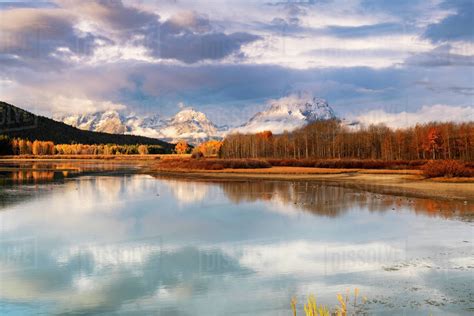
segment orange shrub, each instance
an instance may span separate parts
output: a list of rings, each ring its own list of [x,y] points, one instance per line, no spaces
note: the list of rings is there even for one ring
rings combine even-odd
[[[231,168],[232,169],[243,169],[270,168],[271,166],[268,162],[264,160],[254,159],[163,159],[158,164],[159,169],[183,169],[206,170],[219,170]]]
[[[427,178],[442,177],[470,177],[474,176],[474,170],[466,166],[466,164],[456,160],[431,160],[422,167],[423,173]]]

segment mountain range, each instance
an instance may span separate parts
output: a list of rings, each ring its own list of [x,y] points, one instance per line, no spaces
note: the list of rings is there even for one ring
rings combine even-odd
[[[124,135],[118,134],[108,128],[114,124],[109,122],[118,123],[114,119],[104,121],[104,125],[99,125],[104,131],[92,131],[80,129],[61,122],[56,121],[47,117],[39,116],[10,104],[0,101],[0,134],[15,137],[32,140],[52,141],[59,144],[81,143],[82,144],[103,144],[112,143],[120,145],[130,145],[139,144],[158,145],[163,148],[163,153],[169,153],[173,150],[174,145],[156,138],[133,135]],[[96,126],[91,123],[91,127]]]
[[[138,116],[132,113],[126,114],[113,110],[77,115],[69,115],[55,116],[54,119],[84,130],[117,134],[130,134],[162,139],[166,141],[173,142],[184,139],[193,144],[212,139],[221,139],[228,133],[254,133],[269,130],[276,134],[294,130],[314,121],[336,118],[334,111],[324,99],[308,96],[291,95],[275,100],[271,100],[265,110],[257,113],[244,124],[232,128],[218,126],[208,119],[206,115],[189,107],[182,109],[176,114],[169,118],[163,118],[157,115],[145,116]]]

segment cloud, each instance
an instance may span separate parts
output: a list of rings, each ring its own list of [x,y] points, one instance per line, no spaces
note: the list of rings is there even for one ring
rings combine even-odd
[[[448,16],[439,22],[428,25],[428,26],[424,34],[425,37],[435,42],[458,41],[458,40],[465,41],[474,41],[474,30],[473,26],[474,16],[474,3],[470,0],[458,0],[456,1],[444,1],[441,6],[444,9],[454,10],[454,13]]]
[[[125,6],[121,0],[113,1],[108,0],[86,1],[61,0],[57,2],[63,7],[77,13],[81,16],[101,25],[103,27],[109,27],[113,31],[133,31],[135,32],[147,26],[155,26],[158,22],[159,16],[150,12],[146,12],[131,6]]]
[[[19,2],[11,1],[7,1],[5,2],[0,2],[0,10],[4,10],[16,8],[54,8],[58,6],[55,3],[47,1],[40,1],[36,2],[30,1],[23,1]]]
[[[11,65],[18,66],[23,65],[31,68],[46,67],[57,68],[58,65],[53,62],[54,59],[60,64],[69,53],[80,55],[88,55],[96,44],[94,43],[98,37],[89,33],[79,33],[74,29],[75,17],[71,14],[63,10],[55,9],[28,9],[12,9],[2,11],[2,18],[0,21],[0,62],[5,65]]]
[[[424,106],[419,110],[415,112],[411,112],[389,113],[383,110],[375,110],[359,116],[356,119],[361,123],[366,125],[382,123],[390,127],[396,128],[400,128],[437,121],[440,122],[469,122],[474,120],[474,106],[469,106],[465,107],[444,105],[438,104],[439,105],[428,106]]]
[[[474,62],[473,55],[463,55],[454,53],[450,44],[446,44],[437,47],[431,51],[422,53],[414,54],[406,59],[403,63],[410,65],[430,67],[451,66],[474,66]]]
[[[153,45],[153,53],[156,57],[168,59],[176,59],[188,63],[194,63],[203,60],[210,60],[221,59],[239,51],[242,45],[255,41],[261,37],[245,33],[234,33],[227,35],[223,33],[214,33],[198,35],[187,31],[186,33],[177,35],[173,34],[162,33],[162,38],[158,45]]]
[[[184,11],[171,16],[168,20],[161,24],[158,29],[147,34],[147,44],[153,55],[158,58],[171,59],[175,59],[188,63],[194,63],[203,60],[219,60],[234,53],[238,53],[242,45],[258,40],[260,36],[255,35],[243,32],[239,32],[227,34],[213,30],[211,23],[207,17],[191,11]]]
[[[334,36],[342,38],[365,37],[386,35],[395,34],[403,34],[407,32],[403,25],[396,23],[381,23],[377,24],[357,26],[330,26],[326,28],[328,34],[334,35]]]
[[[238,53],[242,45],[257,40],[259,36],[243,32],[238,32],[227,34],[214,29],[209,18],[194,11],[185,10],[174,14],[164,21],[160,21],[160,16],[152,12],[147,12],[131,6],[126,6],[120,1],[105,1],[91,2],[61,1],[60,3],[77,12],[84,19],[90,23],[99,25],[98,32],[105,28],[109,30],[104,35],[111,37],[122,45],[132,42],[136,45],[146,47],[151,56],[157,59],[169,59],[176,60],[186,63],[193,63],[204,60],[219,60],[234,53]]]

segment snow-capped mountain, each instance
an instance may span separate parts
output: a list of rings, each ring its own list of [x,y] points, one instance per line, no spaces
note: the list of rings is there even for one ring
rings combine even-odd
[[[104,111],[79,115],[79,114],[72,115],[54,116],[54,119],[75,127],[85,130],[117,134],[130,134],[158,138],[161,136],[158,131],[158,127],[162,124],[162,121],[158,115],[140,117],[132,113],[127,115],[124,115],[114,110],[110,110],[108,111]]]
[[[276,134],[294,130],[314,121],[336,118],[334,111],[328,104],[326,100],[320,98],[316,98],[309,95],[291,95],[275,100],[271,100],[267,109],[254,115],[247,123],[231,131],[231,132],[248,133],[254,133],[269,130]]]
[[[117,134],[125,134],[127,131],[127,127],[122,116],[115,110],[106,111],[86,114],[81,115],[79,114],[68,116],[55,116],[54,119],[65,123],[72,126],[85,130],[89,130],[93,131]]]
[[[179,139],[185,139],[194,143],[212,138],[219,138],[220,134],[221,134],[219,128],[207,118],[205,114],[197,111],[191,108],[185,108],[176,114],[176,115],[165,122],[164,126],[161,127],[160,132],[163,139],[170,141],[175,141]]]
[[[191,143],[196,143],[211,139],[218,139],[222,137],[222,133],[225,129],[219,128],[208,119],[204,113],[195,110],[191,108],[185,108],[169,119],[163,120],[159,115],[147,116],[138,116],[134,114],[125,115],[113,110],[109,111],[92,113],[81,115],[59,116],[55,116],[54,119],[84,130],[96,131],[119,134],[130,134],[163,139],[172,142],[176,142],[181,139],[184,139]]]

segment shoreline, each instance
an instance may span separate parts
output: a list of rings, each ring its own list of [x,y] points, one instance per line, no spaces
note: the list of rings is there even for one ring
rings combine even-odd
[[[332,169],[326,170],[319,168],[305,168],[306,173],[296,172],[297,167],[279,167],[280,170],[262,169],[226,169],[217,171],[201,170],[143,170],[142,173],[154,176],[169,176],[192,180],[215,181],[307,181],[330,185],[340,186],[377,193],[417,198],[428,198],[441,200],[458,201],[469,203],[474,203],[474,178],[450,179],[445,178],[435,179],[424,179],[417,170],[381,170],[359,169]]]
[[[159,169],[156,164],[159,160],[161,155],[150,155],[146,156],[134,155],[129,156],[117,155],[110,159],[99,157],[89,157],[81,159],[77,157],[45,156],[38,158],[13,156],[0,158],[0,162],[70,162],[103,163],[132,164],[138,167],[134,172],[154,176],[169,176],[197,181],[248,181],[252,180],[261,181],[309,181],[328,185],[345,187],[382,194],[419,198],[423,198],[474,203],[474,178],[445,178],[425,179],[421,174],[421,170],[411,169],[394,170],[390,169],[349,169],[298,167],[278,167],[251,169],[198,170],[192,169]]]

